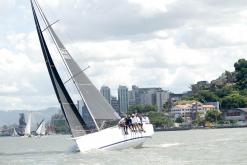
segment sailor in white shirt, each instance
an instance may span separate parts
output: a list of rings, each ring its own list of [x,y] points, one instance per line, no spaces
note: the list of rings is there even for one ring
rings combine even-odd
[[[118,126],[121,128],[123,128],[124,134],[128,134],[128,132],[126,124],[126,118],[121,118],[119,122],[118,121]]]
[[[143,119],[143,123],[148,124],[150,123],[149,118],[146,116],[144,116]]]
[[[132,126],[134,131],[137,131],[138,127],[137,118],[133,113],[131,117],[132,122]]]

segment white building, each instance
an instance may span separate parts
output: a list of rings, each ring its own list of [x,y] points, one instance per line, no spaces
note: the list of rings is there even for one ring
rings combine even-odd
[[[181,104],[177,105],[171,108],[170,116],[175,119],[179,117],[179,116],[183,117],[186,121],[191,121],[195,119],[195,114],[197,113],[202,118],[204,118],[207,111],[210,110],[216,109],[218,108],[213,105],[205,105],[201,103],[197,102],[193,102],[195,103],[191,103]]]

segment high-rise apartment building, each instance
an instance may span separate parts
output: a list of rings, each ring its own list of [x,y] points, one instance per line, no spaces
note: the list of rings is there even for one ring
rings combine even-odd
[[[111,97],[111,105],[115,111],[119,113],[120,115],[119,107],[119,103],[116,97],[112,96]]]
[[[100,90],[100,92],[105,98],[108,102],[110,105],[111,101],[111,95],[110,88],[106,86],[102,86]]]
[[[123,114],[127,113],[128,109],[128,88],[125,86],[119,86],[118,91],[118,97],[119,105],[120,113]]]
[[[163,106],[168,100],[169,96],[169,92],[167,91],[162,90],[162,88],[140,88],[134,85],[133,84],[131,92],[130,90],[129,93],[129,105],[136,105],[140,104],[141,105],[153,105],[157,107],[157,111],[159,112],[162,110]]]

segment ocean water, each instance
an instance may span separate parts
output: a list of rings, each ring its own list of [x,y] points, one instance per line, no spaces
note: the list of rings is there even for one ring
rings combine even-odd
[[[137,149],[132,148],[118,151],[103,151],[97,150],[84,153],[77,152],[74,147],[74,143],[69,136],[52,136],[27,138],[19,137],[4,137],[0,138],[0,165],[10,164],[25,165],[29,164],[42,165],[57,164],[61,165],[66,164],[71,165],[75,164],[82,165],[102,165],[133,165],[137,164],[150,165],[160,164],[175,165],[220,165],[247,165],[247,128],[237,128],[235,129],[215,129],[193,130],[181,131],[159,132],[155,133],[152,139],[150,139],[144,144],[143,148]]]

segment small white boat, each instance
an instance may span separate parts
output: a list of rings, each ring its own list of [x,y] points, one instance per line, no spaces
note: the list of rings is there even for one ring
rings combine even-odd
[[[44,136],[46,134],[45,121],[46,120],[42,120],[38,126],[35,132],[36,134],[36,135],[40,136]]]
[[[13,128],[13,130],[12,137],[16,137],[19,136],[15,128]]]
[[[31,5],[38,35],[44,58],[55,92],[63,113],[71,130],[72,135],[80,151],[86,151],[94,149],[121,149],[129,147],[137,147],[142,145],[146,139],[151,138],[154,132],[152,124],[144,124],[143,127],[146,132],[130,132],[126,135],[120,127],[116,126],[120,118],[119,116],[111,106],[100,93],[72,57],[54,31],[51,24],[48,21],[45,15],[36,0],[31,0]],[[61,78],[51,56],[43,34],[47,29],[68,71],[70,78],[64,82]],[[76,107],[67,90],[64,84],[70,81],[72,81],[76,88],[81,99],[85,105],[81,116],[77,107]],[[35,10],[34,4],[35,4],[46,27],[42,31]]]

